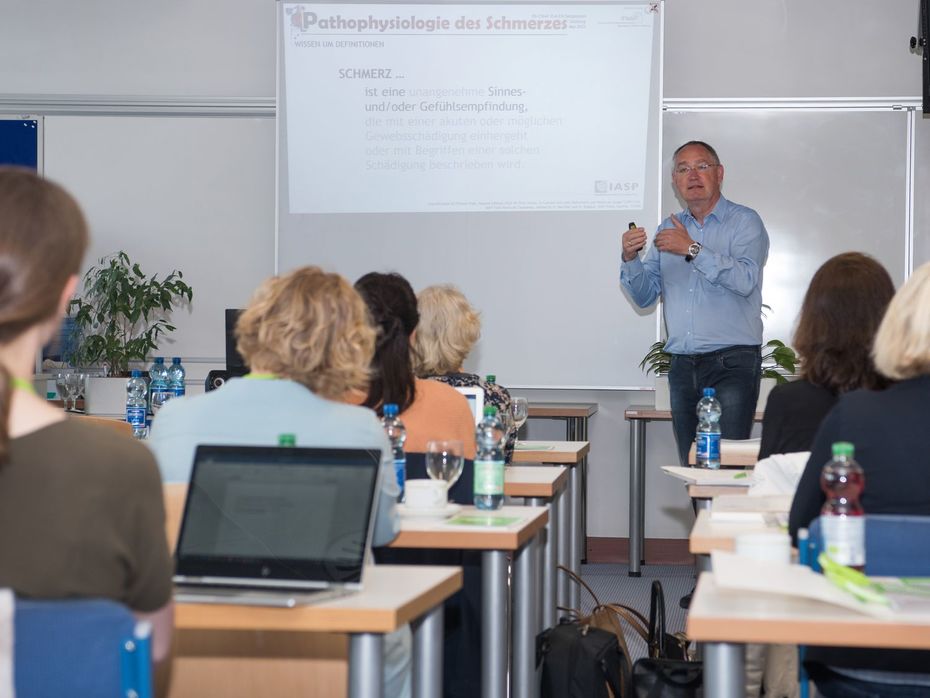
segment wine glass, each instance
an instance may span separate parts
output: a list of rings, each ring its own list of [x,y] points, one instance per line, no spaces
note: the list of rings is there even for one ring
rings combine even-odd
[[[76,404],[78,396],[83,392],[84,388],[85,374],[78,372],[71,372],[66,374],[64,383],[65,387],[66,402],[65,411],[76,411]],[[70,408],[66,403],[70,401]]]
[[[517,433],[526,421],[528,416],[528,406],[527,399],[523,397],[513,397],[511,403],[511,414],[515,427]]]
[[[427,474],[431,479],[447,481],[447,490],[456,483],[462,472],[464,464],[464,449],[463,442],[459,440],[435,440],[427,442],[425,458]]]
[[[55,382],[57,394],[62,400],[65,410],[67,410],[68,396],[67,376],[69,375],[70,371],[59,371],[55,373]]]

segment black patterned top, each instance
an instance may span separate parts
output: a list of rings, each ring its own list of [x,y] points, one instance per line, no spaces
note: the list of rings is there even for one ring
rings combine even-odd
[[[451,374],[426,376],[426,378],[439,381],[456,388],[461,387],[480,387],[484,393],[484,403],[497,407],[502,420],[508,430],[504,449],[505,463],[510,465],[517,436],[517,431],[513,423],[511,407],[511,397],[507,389],[496,383],[490,384],[475,374],[461,373],[449,373]]]

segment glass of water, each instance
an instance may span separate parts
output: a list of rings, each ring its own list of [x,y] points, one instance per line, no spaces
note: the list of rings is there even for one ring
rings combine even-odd
[[[446,481],[449,489],[457,482],[462,472],[464,463],[464,449],[463,442],[459,440],[436,440],[427,442],[425,455],[427,475],[433,479]]]
[[[528,406],[527,399],[522,397],[513,397],[511,404],[511,416],[512,416],[515,428],[518,432],[526,421],[528,416]]]

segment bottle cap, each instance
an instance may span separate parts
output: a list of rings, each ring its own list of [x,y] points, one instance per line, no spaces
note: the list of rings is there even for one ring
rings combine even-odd
[[[836,442],[832,444],[832,453],[834,457],[843,456],[852,458],[854,455],[854,445],[849,442]]]
[[[155,357],[154,362],[154,363],[159,364],[165,363],[164,362],[164,357]]]
[[[383,413],[385,417],[393,417],[397,416],[398,412],[398,405],[394,403],[387,403],[383,405]]]
[[[181,358],[179,357],[173,357],[172,359],[172,363],[175,364],[180,364],[181,362]]]
[[[704,388],[703,395],[705,397],[714,397],[715,395],[715,389],[710,387]]]
[[[493,416],[497,414],[498,408],[493,405],[486,405],[483,409],[484,416]]]
[[[487,374],[486,377],[486,382],[490,384],[492,384],[496,383],[496,375],[494,374]]]
[[[137,378],[141,377],[141,370],[139,369],[133,369],[131,372],[131,377],[133,378]]]
[[[291,433],[281,433],[278,438],[278,445],[281,447],[292,447],[296,446],[296,438],[295,434]]]

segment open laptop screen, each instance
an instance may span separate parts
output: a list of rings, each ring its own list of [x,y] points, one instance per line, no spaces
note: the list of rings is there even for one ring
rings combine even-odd
[[[360,580],[370,532],[381,452],[365,450],[226,446],[198,446],[176,554],[178,575],[218,577],[263,580],[298,580],[328,582],[348,582]]]

